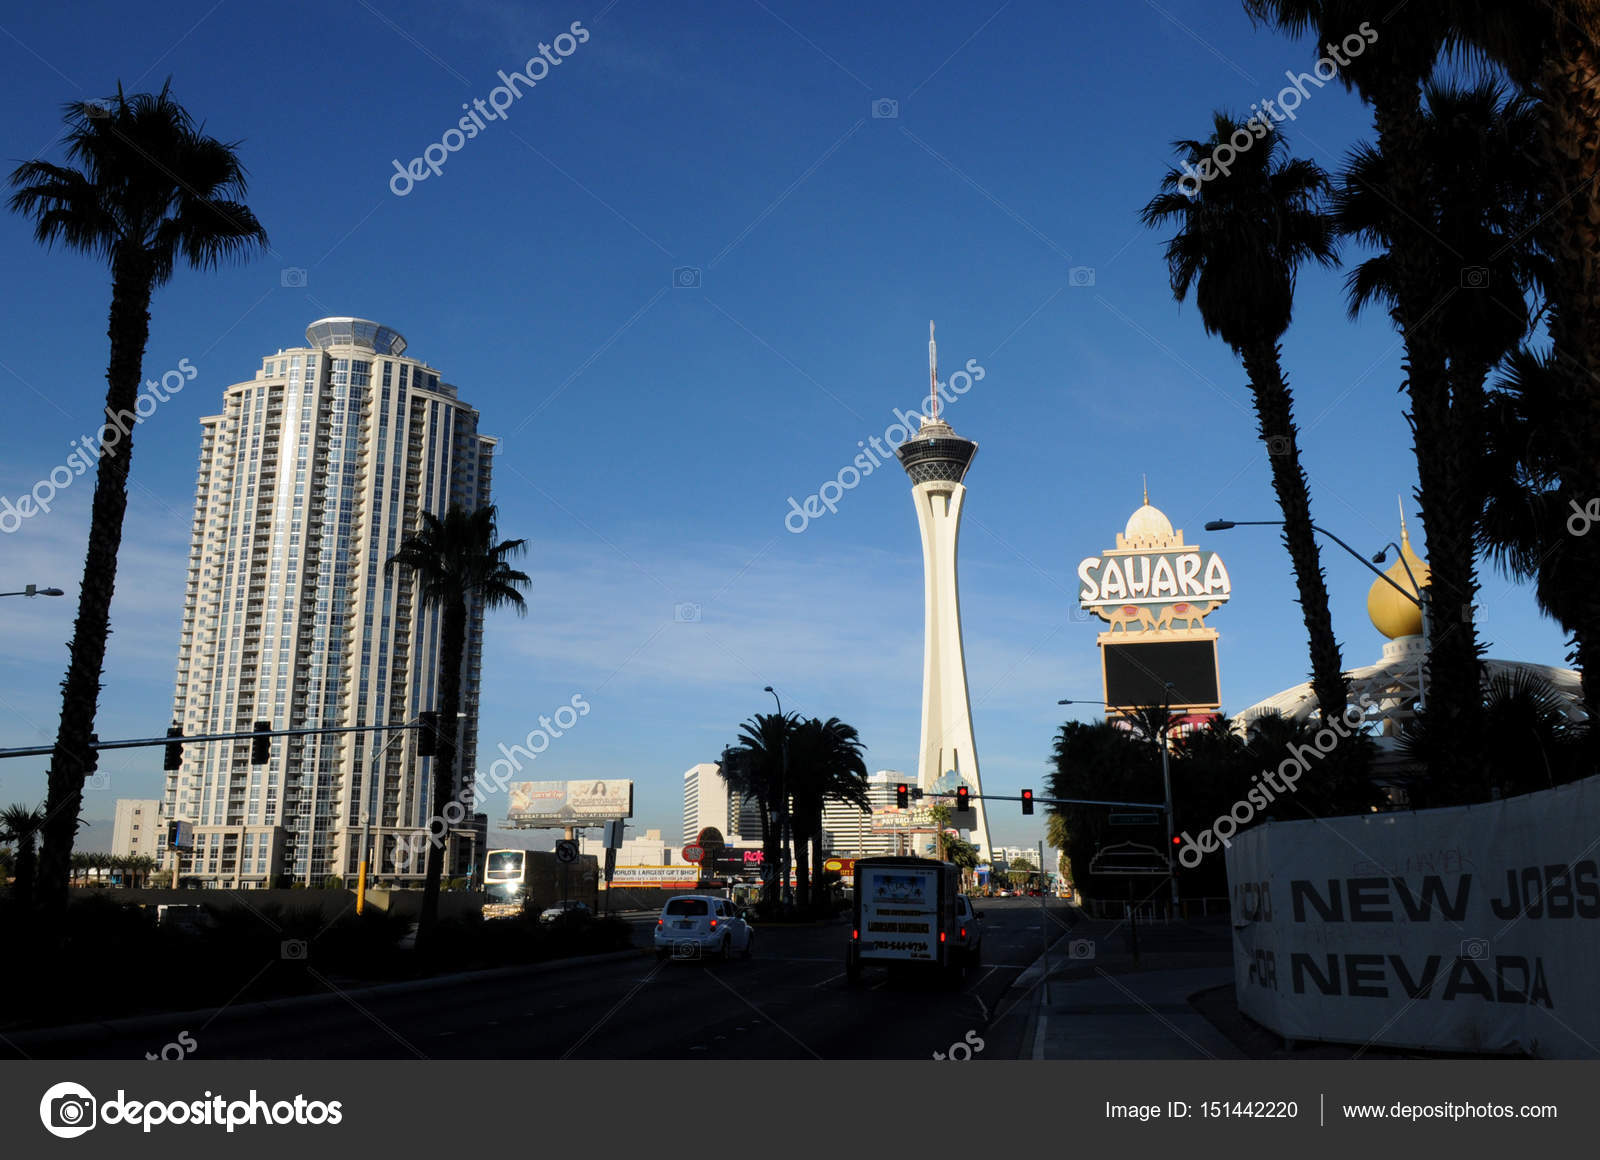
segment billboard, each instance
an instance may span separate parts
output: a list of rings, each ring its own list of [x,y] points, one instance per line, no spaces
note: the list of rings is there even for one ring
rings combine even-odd
[[[1600,829],[1600,775],[1547,790],[1471,806],[1270,823],[1223,839],[1231,900],[1236,988],[1240,1011],[1284,1037],[1447,1052],[1524,1054],[1540,1058],[1600,1058],[1600,1004],[1595,1004],[1593,981],[1600,973],[1600,861],[1594,836]],[[1207,830],[1193,848],[1216,850],[1216,835]]]
[[[1141,641],[1137,643],[1113,643],[1101,640],[1107,708],[1128,708],[1169,704],[1175,708],[1215,708],[1219,706],[1219,676],[1216,639]],[[1168,682],[1174,687],[1169,695],[1165,687]]]
[[[876,833],[893,832],[920,829],[932,830],[936,828],[931,805],[917,805],[902,809],[892,806],[873,810],[871,818],[871,832]]]
[[[506,821],[512,827],[565,826],[586,822],[599,823],[611,819],[631,817],[633,812],[633,781],[624,779],[617,780],[524,782],[510,783]]]
[[[699,883],[700,873],[699,867],[694,865],[676,865],[672,866],[616,866],[609,884],[611,889],[641,888],[679,888],[691,890]]]

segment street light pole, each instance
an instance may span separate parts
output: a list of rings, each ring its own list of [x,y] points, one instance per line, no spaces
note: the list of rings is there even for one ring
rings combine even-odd
[[[23,590],[11,592],[2,592],[0,596],[24,596],[30,598],[38,596],[60,597],[65,594],[62,589],[50,587],[40,588],[33,584],[27,584]]]
[[[1171,698],[1175,686],[1167,681],[1164,692],[1165,698],[1160,742],[1167,836],[1166,856],[1169,866],[1170,897],[1173,917],[1177,917],[1179,906],[1178,886],[1173,859],[1173,847],[1175,843],[1175,820],[1173,812],[1169,762],[1169,746]]]
[[[1167,840],[1166,856],[1169,866],[1170,899],[1175,916],[1179,905],[1178,886],[1174,867],[1172,863],[1172,851],[1175,835],[1175,823],[1171,785],[1168,745],[1170,722],[1171,696],[1175,686],[1170,682],[1165,682],[1163,716],[1159,737],[1164,795],[1164,813],[1166,822]],[[1112,708],[1107,702],[1093,699],[1063,699],[1058,701],[1058,705],[1070,705],[1078,703],[1097,703]]]
[[[1376,568],[1373,563],[1343,540],[1326,529],[1311,523],[1312,530],[1325,535],[1364,566],[1420,608],[1426,609],[1420,588],[1417,592],[1409,592],[1385,573]],[[1207,522],[1204,526],[1206,531],[1222,531],[1238,526],[1284,526],[1285,521],[1235,521],[1218,519]],[[1407,565],[1408,576],[1411,571]],[[1413,587],[1416,579],[1412,577]]]
[[[774,696],[783,731],[781,749],[782,783],[777,803],[780,823],[779,881],[777,885],[777,898],[780,908],[784,906],[788,889],[790,852],[789,847],[790,824],[786,807],[788,792],[788,745],[787,722],[782,710],[781,699],[770,684],[763,689]]]

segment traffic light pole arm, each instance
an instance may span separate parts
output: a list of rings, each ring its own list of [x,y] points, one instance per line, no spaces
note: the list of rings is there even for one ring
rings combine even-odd
[[[1079,799],[1065,799],[1036,795],[1031,799],[1035,804],[1042,803],[1048,805],[1093,805],[1114,806],[1165,811],[1166,807],[1163,803],[1152,803]],[[1027,800],[1018,795],[980,794],[969,794],[969,800],[1000,800],[1021,802]],[[954,795],[936,794],[930,796],[943,798],[948,797],[953,799]]]
[[[92,742],[89,747],[96,751],[166,745],[170,743],[185,744],[229,740],[250,740],[266,737],[283,737],[376,732],[391,730],[418,730],[424,727],[421,722],[413,723],[350,727],[306,728],[264,731],[258,732],[253,731],[106,741]],[[17,757],[48,756],[54,752],[54,746],[0,749],[0,759]]]

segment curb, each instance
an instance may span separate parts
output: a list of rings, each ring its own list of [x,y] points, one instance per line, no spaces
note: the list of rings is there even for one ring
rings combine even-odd
[[[224,1008],[203,1008],[125,1017],[49,1027],[32,1028],[14,1033],[0,1032],[0,1042],[24,1055],[29,1044],[58,1046],[83,1039],[101,1040],[110,1035],[158,1031],[164,1032],[179,1021],[200,1019],[209,1023],[226,1018],[237,1019],[255,1015],[293,1011],[345,1001],[348,996],[371,996],[401,994],[425,991],[470,982],[549,973],[570,968],[616,961],[646,953],[637,947],[621,951],[559,959],[546,962],[432,976],[426,978],[348,988],[333,992],[268,999]]]
[[[1035,1054],[1035,1046],[1039,1039],[1043,1008],[1047,999],[1048,985],[1045,966],[1047,956],[1041,952],[1013,981],[1007,991],[1035,989],[1035,994],[1031,1001],[1022,1038],[1019,1059],[1030,1060],[1042,1057]],[[1067,928],[1049,943],[1049,950],[1053,952],[1063,940],[1072,938],[1079,923],[1088,921],[1080,910],[1075,920],[1067,924]],[[1057,959],[1051,955],[1052,973]],[[1036,980],[1043,984],[1035,988]]]

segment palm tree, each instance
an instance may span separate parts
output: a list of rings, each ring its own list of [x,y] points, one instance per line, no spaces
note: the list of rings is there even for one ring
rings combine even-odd
[[[936,852],[940,861],[946,860],[951,839],[947,831],[954,828],[953,807],[944,801],[937,801],[927,809],[935,834]]]
[[[132,860],[132,868],[134,876],[134,886],[138,887],[148,885],[150,876],[158,867],[158,862],[154,857],[147,855],[136,855]]]
[[[790,828],[791,812],[787,785],[788,747],[799,720],[794,714],[755,714],[742,724],[739,739],[744,755],[725,772],[731,787],[745,797],[753,797],[760,805],[763,828],[763,863],[768,872],[768,887],[762,900],[769,912],[780,905],[788,878],[785,860],[785,835]]]
[[[1554,358],[1547,377],[1560,422],[1549,430],[1548,457],[1559,485],[1560,506],[1585,505],[1600,494],[1600,467],[1593,450],[1600,445],[1600,271],[1593,256],[1600,251],[1600,3],[1595,0],[1543,0],[1535,5],[1468,4],[1472,20],[1460,28],[1461,35],[1488,54],[1538,103],[1538,131],[1533,138],[1548,213],[1540,237],[1552,260],[1550,335]],[[1567,610],[1563,621],[1573,633],[1575,662],[1582,673],[1585,701],[1590,720],[1600,720],[1600,594],[1591,578],[1600,573],[1600,536],[1588,535],[1561,546],[1568,563],[1548,584],[1562,590],[1554,599]]]
[[[1588,723],[1575,723],[1567,713],[1568,699],[1546,679],[1522,669],[1497,674],[1486,682],[1481,710],[1485,725],[1483,736],[1492,779],[1483,800],[1501,798],[1546,789],[1588,776],[1593,770],[1586,757],[1586,745],[1594,731]],[[1432,714],[1423,711],[1409,724],[1401,738],[1400,751],[1414,760],[1425,760],[1435,745],[1430,735],[1439,726]],[[1421,803],[1429,806],[1457,804],[1461,801],[1453,786],[1434,787],[1422,786]]]
[[[862,742],[855,728],[833,717],[824,722],[814,718],[798,723],[791,740],[788,788],[795,818],[796,870],[800,891],[797,900],[802,909],[821,900],[823,815],[827,800],[850,803],[865,811],[870,810]],[[811,884],[807,883],[808,867],[813,872]],[[807,858],[806,843],[812,847]]]
[[[179,260],[203,270],[243,257],[266,244],[266,234],[242,199],[247,186],[235,144],[208,137],[164,86],[160,93],[125,96],[120,88],[110,102],[73,101],[65,106],[67,155],[76,166],[31,160],[12,171],[10,209],[33,219],[35,240],[48,247],[57,242],[104,260],[111,267],[110,347],[104,415],[120,438],[102,450],[98,465],[80,597],[62,695],[62,715],[50,762],[38,886],[41,906],[55,915],[65,906],[69,860],[79,822],[84,781],[96,770],[97,754],[91,746],[127,497],[127,486],[153,290],[169,281]]]
[[[438,742],[433,771],[432,817],[443,818],[455,792],[462,663],[466,646],[469,610],[480,613],[507,606],[524,615],[527,606],[520,590],[531,582],[525,573],[512,569],[507,561],[523,553],[527,542],[521,539],[497,542],[496,508],[489,504],[469,512],[452,503],[442,519],[427,511],[420,512],[420,525],[387,561],[388,569],[409,569],[423,603],[436,607],[440,616]],[[444,857],[444,842],[429,842],[423,901],[418,919],[417,946],[425,945],[435,927]]]
[[[1333,203],[1337,228],[1379,251],[1351,272],[1347,282],[1352,317],[1373,303],[1399,307],[1395,239],[1419,222],[1425,225],[1436,262],[1457,261],[1466,273],[1459,290],[1440,301],[1427,323],[1445,349],[1448,395],[1446,444],[1429,448],[1434,484],[1428,527],[1434,640],[1446,646],[1445,655],[1433,654],[1429,668],[1472,690],[1482,683],[1481,653],[1474,622],[1478,525],[1484,504],[1483,413],[1487,375],[1527,336],[1532,320],[1529,304],[1547,285],[1549,263],[1526,239],[1533,233],[1541,210],[1523,149],[1536,130],[1533,105],[1488,80],[1464,87],[1432,80],[1422,87],[1426,105],[1418,144],[1428,177],[1422,201],[1402,202],[1394,180],[1394,160],[1380,149],[1364,145],[1354,150]],[[1464,706],[1445,696],[1430,699],[1442,727],[1431,735],[1445,746],[1429,763],[1436,776],[1449,770],[1469,799],[1479,800],[1486,773],[1477,698]]]
[[[1584,588],[1570,572],[1583,566],[1575,550],[1584,537],[1572,535],[1567,526],[1572,514],[1563,497],[1555,450],[1564,415],[1557,396],[1555,356],[1523,348],[1511,355],[1485,401],[1482,442],[1484,451],[1480,489],[1484,504],[1478,535],[1481,547],[1502,572],[1515,580],[1534,581],[1538,607],[1576,637],[1582,611],[1574,597]]]
[[[1237,156],[1229,173],[1217,172],[1191,195],[1184,190],[1192,178],[1171,168],[1140,217],[1148,228],[1174,221],[1178,228],[1165,250],[1173,296],[1181,302],[1193,287],[1205,333],[1219,335],[1242,361],[1250,383],[1260,436],[1265,445],[1309,640],[1313,686],[1323,718],[1332,720],[1348,706],[1348,693],[1339,646],[1333,632],[1327,589],[1313,530],[1306,476],[1300,464],[1292,395],[1281,367],[1279,341],[1291,322],[1297,270],[1309,260],[1329,267],[1337,262],[1333,233],[1322,203],[1330,185],[1326,174],[1312,162],[1287,156],[1287,144],[1275,130],[1267,127],[1252,146]],[[1213,134],[1207,141],[1182,140],[1174,143],[1187,164],[1200,167],[1239,131],[1251,131],[1220,112],[1214,115]]]
[[[1427,214],[1410,211],[1429,205],[1430,161],[1422,89],[1444,47],[1456,44],[1486,17],[1487,5],[1461,0],[1409,0],[1382,12],[1376,37],[1336,73],[1341,83],[1373,108],[1377,149],[1388,161],[1387,195],[1403,212],[1395,213],[1388,243],[1393,299],[1391,315],[1401,336],[1419,485],[1418,493],[1431,565],[1443,562],[1429,589],[1433,610],[1429,633],[1430,703],[1436,712],[1452,721],[1462,721],[1475,712],[1480,700],[1481,666],[1471,625],[1472,591],[1460,588],[1472,547],[1471,532],[1463,527],[1459,496],[1463,468],[1458,426],[1452,415],[1446,336],[1432,315],[1475,274],[1430,237]],[[1373,17],[1372,8],[1359,0],[1243,0],[1246,11],[1256,23],[1273,25],[1292,35],[1312,32],[1315,45],[1337,44]],[[1442,773],[1453,758],[1471,767],[1479,758],[1442,733],[1436,769]]]
[[[36,875],[36,841],[44,821],[44,813],[39,809],[19,804],[14,804],[0,811],[0,839],[15,845],[12,899],[24,907],[31,905]]]

